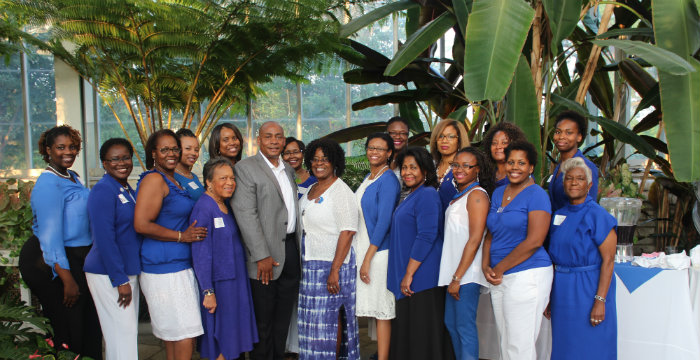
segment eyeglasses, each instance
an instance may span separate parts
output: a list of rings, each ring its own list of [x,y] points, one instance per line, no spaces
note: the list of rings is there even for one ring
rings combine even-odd
[[[179,154],[180,154],[181,150],[179,147],[168,148],[166,147],[158,150],[162,155],[166,155],[171,152],[176,155]]]
[[[368,147],[367,148],[367,152],[371,152],[369,151],[376,152],[383,152],[388,150],[388,148],[369,147]]]
[[[329,162],[328,158],[312,158],[311,161],[311,163],[321,164],[325,163],[329,163]]]
[[[121,162],[130,162],[132,161],[132,157],[130,156],[124,156],[126,157],[117,158],[119,157],[115,157],[105,160],[107,161],[111,164],[113,165],[117,164]]]
[[[387,133],[391,136],[389,137],[407,137],[409,133],[407,132],[389,132]]]
[[[450,167],[454,170],[462,169],[467,170],[471,169],[478,166],[478,165],[461,164],[454,162],[452,163],[450,163]]]
[[[282,153],[283,156],[287,156],[300,154],[304,152],[301,150],[294,150],[292,151],[286,151]]]
[[[448,135],[440,134],[438,137],[439,140],[443,140],[447,139],[451,141],[454,140],[458,139],[459,137],[458,135],[450,134]]]

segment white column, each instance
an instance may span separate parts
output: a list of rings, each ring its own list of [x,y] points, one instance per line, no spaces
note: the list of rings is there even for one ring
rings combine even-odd
[[[71,169],[77,172],[86,183],[88,175],[85,151],[93,151],[86,139],[86,135],[82,107],[82,97],[81,78],[76,71],[71,68],[61,60],[54,59],[54,66],[56,97],[56,105],[57,125],[68,125],[79,131],[83,140],[81,147],[81,151]]]

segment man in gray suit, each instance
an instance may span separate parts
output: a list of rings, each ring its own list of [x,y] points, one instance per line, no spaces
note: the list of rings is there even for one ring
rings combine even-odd
[[[298,295],[301,272],[299,242],[301,231],[298,214],[297,191],[293,169],[281,160],[280,155],[285,145],[285,138],[283,128],[277,122],[266,122],[259,127],[257,141],[259,151],[256,155],[245,159],[237,163],[234,168],[237,182],[236,190],[231,201],[231,205],[241,233],[243,242],[247,250],[247,266],[249,274],[259,339],[250,355],[251,360],[280,360],[284,358],[285,344],[291,315]]]

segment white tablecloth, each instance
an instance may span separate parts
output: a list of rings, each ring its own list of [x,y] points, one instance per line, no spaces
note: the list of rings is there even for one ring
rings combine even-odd
[[[664,360],[700,360],[700,276],[700,269],[691,269],[691,282],[687,270],[664,270],[630,294],[620,279],[616,278],[618,328],[618,360]],[[477,325],[479,332],[480,359],[499,360],[498,337],[490,301],[490,295],[482,293],[477,315]],[[551,323],[544,319],[537,345],[538,360],[549,359],[551,352]]]

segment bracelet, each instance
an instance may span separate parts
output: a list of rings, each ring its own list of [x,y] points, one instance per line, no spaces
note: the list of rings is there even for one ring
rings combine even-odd
[[[606,298],[603,297],[598,295],[596,295],[595,294],[594,299],[603,303],[606,303]]]
[[[460,282],[461,280],[461,278],[460,278],[455,275],[453,275],[452,280],[453,281]]]
[[[208,289],[203,291],[204,296],[214,295],[214,290],[212,289]]]
[[[122,286],[130,284],[130,282],[128,281],[119,285],[117,286]]]
[[[181,242],[181,233],[182,232],[178,231],[178,238],[177,242]]]

